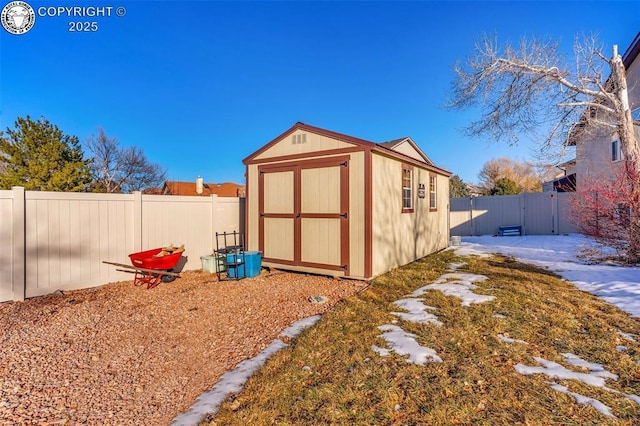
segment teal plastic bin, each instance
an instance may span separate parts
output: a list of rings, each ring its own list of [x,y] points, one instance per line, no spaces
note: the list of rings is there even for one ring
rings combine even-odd
[[[261,268],[262,253],[259,251],[246,251],[243,255],[227,254],[228,272],[227,270],[229,278],[243,278],[247,277],[249,278],[257,276],[260,274]],[[237,255],[238,260],[242,261],[244,256],[245,264],[234,265]]]

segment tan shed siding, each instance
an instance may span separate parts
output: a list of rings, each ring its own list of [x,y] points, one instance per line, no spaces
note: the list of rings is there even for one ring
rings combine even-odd
[[[326,188],[339,188],[340,184],[340,169],[337,167],[321,168],[306,169],[302,170],[302,181],[305,183],[301,193],[301,213],[311,212],[320,213],[340,213],[340,191],[327,192]],[[323,193],[323,197],[318,195]],[[290,198],[293,199],[293,194]]]
[[[370,278],[365,276],[365,190],[364,186],[365,182],[364,178],[365,174],[364,167],[364,152],[356,152],[351,154],[350,167],[349,208],[350,212],[349,225],[349,234],[350,246],[349,250],[350,266],[350,275],[357,278]]]
[[[312,152],[353,147],[353,144],[340,141],[335,139],[301,130],[297,130],[292,133],[279,142],[265,151],[256,156],[253,160],[258,160],[290,155],[307,153],[314,154]],[[303,136],[303,139],[297,139],[294,144],[294,137]]]
[[[341,261],[340,250],[340,242],[339,238],[340,232],[340,221],[333,219],[327,219],[320,218],[316,219],[303,219],[301,222],[302,243],[301,250],[301,260],[304,262],[311,262],[335,265],[340,265]]]
[[[294,186],[293,171],[285,171],[283,172],[272,172],[264,174],[264,186],[270,188],[278,190],[269,191],[269,196],[264,196],[264,213],[277,213],[292,214],[294,211]]]
[[[264,241],[265,239],[264,250],[265,257],[273,258],[291,261],[294,261],[294,250],[293,219],[285,218],[267,218],[265,221]]]
[[[433,220],[438,221],[433,225],[438,231],[438,238],[434,240],[434,244],[432,252],[438,251],[448,247],[450,238],[449,215],[449,211],[450,207],[449,203],[450,183],[450,178],[446,176],[438,175],[437,179],[438,189],[437,197],[438,201],[438,206],[436,218]],[[431,217],[434,217],[433,212]]]
[[[424,161],[424,159],[414,148],[410,143],[406,141],[396,146],[393,150],[397,152],[401,153],[419,161]]]
[[[373,155],[373,275],[378,275],[391,269],[411,262],[445,247],[448,241],[447,218],[448,190],[448,177],[438,176],[437,183],[437,211],[429,212],[429,170],[414,167],[413,182],[414,213],[402,213],[402,193],[401,188],[402,162],[380,155]],[[425,198],[418,198],[418,184],[423,184],[426,189]]]
[[[246,243],[248,250],[255,251],[259,250],[259,211],[258,204],[259,196],[258,169],[258,165],[249,165],[247,168],[247,189],[248,187],[246,202]]]

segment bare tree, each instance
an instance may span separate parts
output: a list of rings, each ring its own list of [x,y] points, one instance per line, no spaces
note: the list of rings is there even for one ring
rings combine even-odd
[[[108,138],[103,129],[99,129],[98,136],[92,136],[87,140],[86,145],[93,155],[92,169],[95,180],[95,188],[96,192],[119,193],[126,193],[151,187],[162,185],[166,178],[166,172],[163,167],[148,160],[142,150],[136,146],[124,148],[119,146],[119,141],[115,138]]]
[[[549,168],[540,166],[528,161],[524,162],[519,162],[506,157],[494,159],[486,161],[478,175],[480,186],[487,192],[494,188],[501,179],[508,179],[512,181],[524,192],[540,192],[544,181],[551,179]]]
[[[626,164],[624,182],[629,188],[628,195],[634,199],[640,198],[640,182],[636,179],[640,165],[640,151],[634,135],[633,122],[629,105],[625,66],[615,45],[609,59],[595,36],[578,38],[574,44],[575,59],[570,63],[560,55],[557,42],[534,39],[522,40],[518,46],[507,44],[502,49],[496,39],[485,35],[475,46],[475,50],[464,65],[455,66],[456,78],[453,83],[453,95],[449,107],[461,109],[479,106],[482,116],[465,130],[470,136],[492,136],[495,140],[515,144],[522,133],[539,139],[543,150],[565,145],[568,137],[579,137],[581,132],[609,129],[610,133],[617,132]],[[640,233],[630,235],[628,255],[635,261],[640,261]],[[640,215],[635,214],[633,227],[640,225]]]

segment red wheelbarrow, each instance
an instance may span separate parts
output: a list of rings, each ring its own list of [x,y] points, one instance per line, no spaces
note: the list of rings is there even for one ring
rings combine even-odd
[[[136,253],[128,254],[133,266],[119,263],[103,261],[103,263],[115,265],[125,269],[124,272],[135,272],[134,285],[138,286],[146,284],[148,289],[155,287],[161,282],[170,282],[181,276],[173,270],[180,259],[184,251],[184,246],[176,248],[175,246],[165,247],[152,249]]]

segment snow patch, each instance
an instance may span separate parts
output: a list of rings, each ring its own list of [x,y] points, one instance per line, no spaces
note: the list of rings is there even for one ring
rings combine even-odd
[[[251,375],[265,364],[270,357],[288,345],[279,339],[274,339],[270,345],[253,358],[245,360],[238,364],[234,370],[225,373],[210,391],[201,394],[187,412],[179,415],[172,421],[172,426],[189,426],[198,424],[203,417],[207,414],[215,414],[228,396],[240,392]],[[305,329],[315,324],[322,316],[319,315],[305,318],[294,323],[280,333],[280,337],[285,337],[294,338],[298,335]]]
[[[468,264],[465,262],[453,262],[455,263],[450,263],[448,269],[452,271],[455,271],[463,267]]]
[[[433,324],[439,326],[444,324],[440,321],[439,321],[436,315],[424,311],[433,310],[437,308],[422,304],[423,299],[413,298],[409,298],[405,299],[401,299],[394,302],[395,305],[407,311],[407,313],[399,312],[391,312],[395,315],[406,321],[425,324]]]
[[[551,378],[563,380],[577,380],[589,385],[601,388],[605,388],[605,378],[601,376],[597,376],[590,373],[574,372],[557,363],[545,359],[540,357],[534,357],[535,361],[543,365],[542,367],[536,366],[527,366],[519,363],[514,366],[517,372],[524,375],[540,374],[544,374]]]
[[[502,341],[509,344],[513,343],[528,344],[527,342],[522,340],[510,338],[505,336],[502,334],[498,334],[497,337]]]
[[[377,328],[384,332],[380,337],[386,340],[392,350],[401,356],[408,355],[407,362],[422,366],[430,362],[443,362],[433,349],[425,347],[419,345],[415,339],[416,335],[411,333],[407,333],[399,327],[394,325],[382,325]],[[382,356],[389,355],[389,350],[375,346],[371,348]]]
[[[618,329],[618,333],[622,338],[631,342],[636,342],[635,337],[637,337],[637,335],[630,333],[626,333],[619,330]]]
[[[567,387],[556,383],[551,383],[550,385],[554,390],[573,396],[578,404],[583,405],[589,405],[593,407],[605,416],[615,418],[615,416],[611,412],[611,408],[607,406],[601,402],[595,399],[576,393],[569,391]]]
[[[595,376],[617,380],[618,376],[604,369],[604,367],[600,364],[590,362],[585,360],[581,358],[576,355],[569,353],[560,353],[564,358],[566,362],[574,366],[588,369]]]
[[[587,264],[578,257],[579,252],[582,248],[596,245],[595,241],[587,237],[577,234],[563,235],[508,237],[494,237],[490,236],[472,237],[464,237],[461,246],[449,247],[457,255],[463,256],[476,255],[485,257],[491,254],[496,253],[514,257],[520,261],[540,266],[557,273],[563,278],[571,282],[580,289],[588,292],[618,307],[633,316],[640,317],[640,267],[626,267],[604,264]]]
[[[462,299],[462,306],[469,306],[474,303],[477,304],[486,302],[495,299],[495,296],[483,295],[475,294],[472,290],[478,287],[472,283],[478,282],[482,282],[488,279],[486,276],[467,273],[459,273],[456,272],[444,274],[434,283],[421,287],[409,295],[415,297],[423,295],[426,291],[433,290],[441,291],[446,296],[454,296]]]

